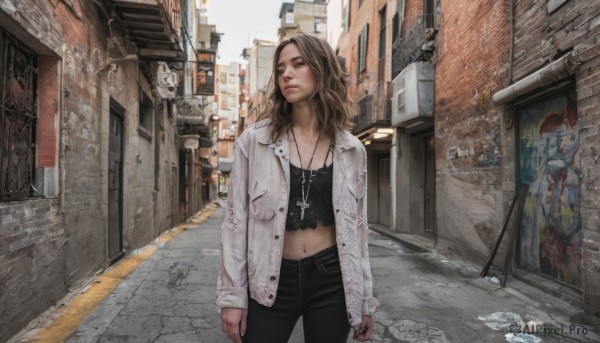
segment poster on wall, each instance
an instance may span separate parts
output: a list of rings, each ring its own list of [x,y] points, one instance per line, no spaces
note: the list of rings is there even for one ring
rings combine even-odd
[[[579,152],[580,140],[577,122],[576,92],[572,90],[539,100],[519,108],[519,174],[520,182],[529,185],[529,193],[525,201],[521,222],[519,240],[519,263],[521,267],[547,276],[575,287],[581,287],[581,270],[582,232],[580,206],[580,185]]]
[[[197,55],[197,65],[196,84],[196,88],[195,95],[214,95],[214,87],[215,59],[215,52],[209,51],[199,51]]]

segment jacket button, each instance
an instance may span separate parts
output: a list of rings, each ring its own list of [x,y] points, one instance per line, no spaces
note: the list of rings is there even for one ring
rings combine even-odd
[[[282,153],[283,153],[283,149],[280,149],[279,152]]]
[[[342,246],[345,247],[347,245],[344,243],[342,243]]]
[[[269,299],[273,299],[273,295],[269,295],[268,299],[269,297]]]
[[[336,213],[339,213],[339,209],[336,209]]]
[[[279,235],[275,235],[275,239],[279,239]]]
[[[279,209],[280,212],[283,212],[284,210],[283,206],[282,208],[281,206]]]
[[[275,281],[276,280],[276,276],[271,276],[270,279],[271,281]]]

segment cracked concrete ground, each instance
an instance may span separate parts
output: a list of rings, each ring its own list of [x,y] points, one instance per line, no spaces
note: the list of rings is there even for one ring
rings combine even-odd
[[[525,322],[532,320],[556,327],[574,325],[587,329],[586,335],[537,335],[544,342],[599,342],[598,321],[566,303],[523,284],[516,288],[502,288],[478,276],[479,271],[446,259],[433,253],[417,251],[376,233],[370,233],[370,251],[374,280],[374,291],[384,307],[374,318],[376,323],[373,341],[386,343],[409,342],[506,342],[511,315],[518,315]],[[211,217],[197,227],[188,229],[161,247],[124,280],[90,315],[80,327],[66,340],[70,343],[109,342],[193,342],[224,343],[228,342],[221,330],[221,324],[214,305],[217,276],[219,265],[220,226],[224,218],[224,210],[220,208],[214,211]],[[289,343],[303,342],[300,320]]]

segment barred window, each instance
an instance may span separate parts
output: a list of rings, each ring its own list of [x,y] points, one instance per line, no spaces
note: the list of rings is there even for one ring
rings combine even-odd
[[[32,188],[35,151],[34,152],[37,115],[36,101],[37,73],[38,62],[37,55],[4,31],[0,30],[0,201],[7,201],[28,198],[32,193]]]

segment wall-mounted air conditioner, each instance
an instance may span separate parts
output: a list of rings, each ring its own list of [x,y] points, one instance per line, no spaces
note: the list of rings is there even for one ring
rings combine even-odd
[[[157,91],[160,97],[164,99],[174,99],[176,96],[179,83],[178,78],[178,74],[170,69],[166,62],[163,62],[158,63],[157,76]]]
[[[392,104],[392,126],[399,127],[412,128],[417,126],[421,127],[432,126],[433,122],[434,76],[434,69],[432,63],[416,62],[408,65],[392,82],[393,89]]]

